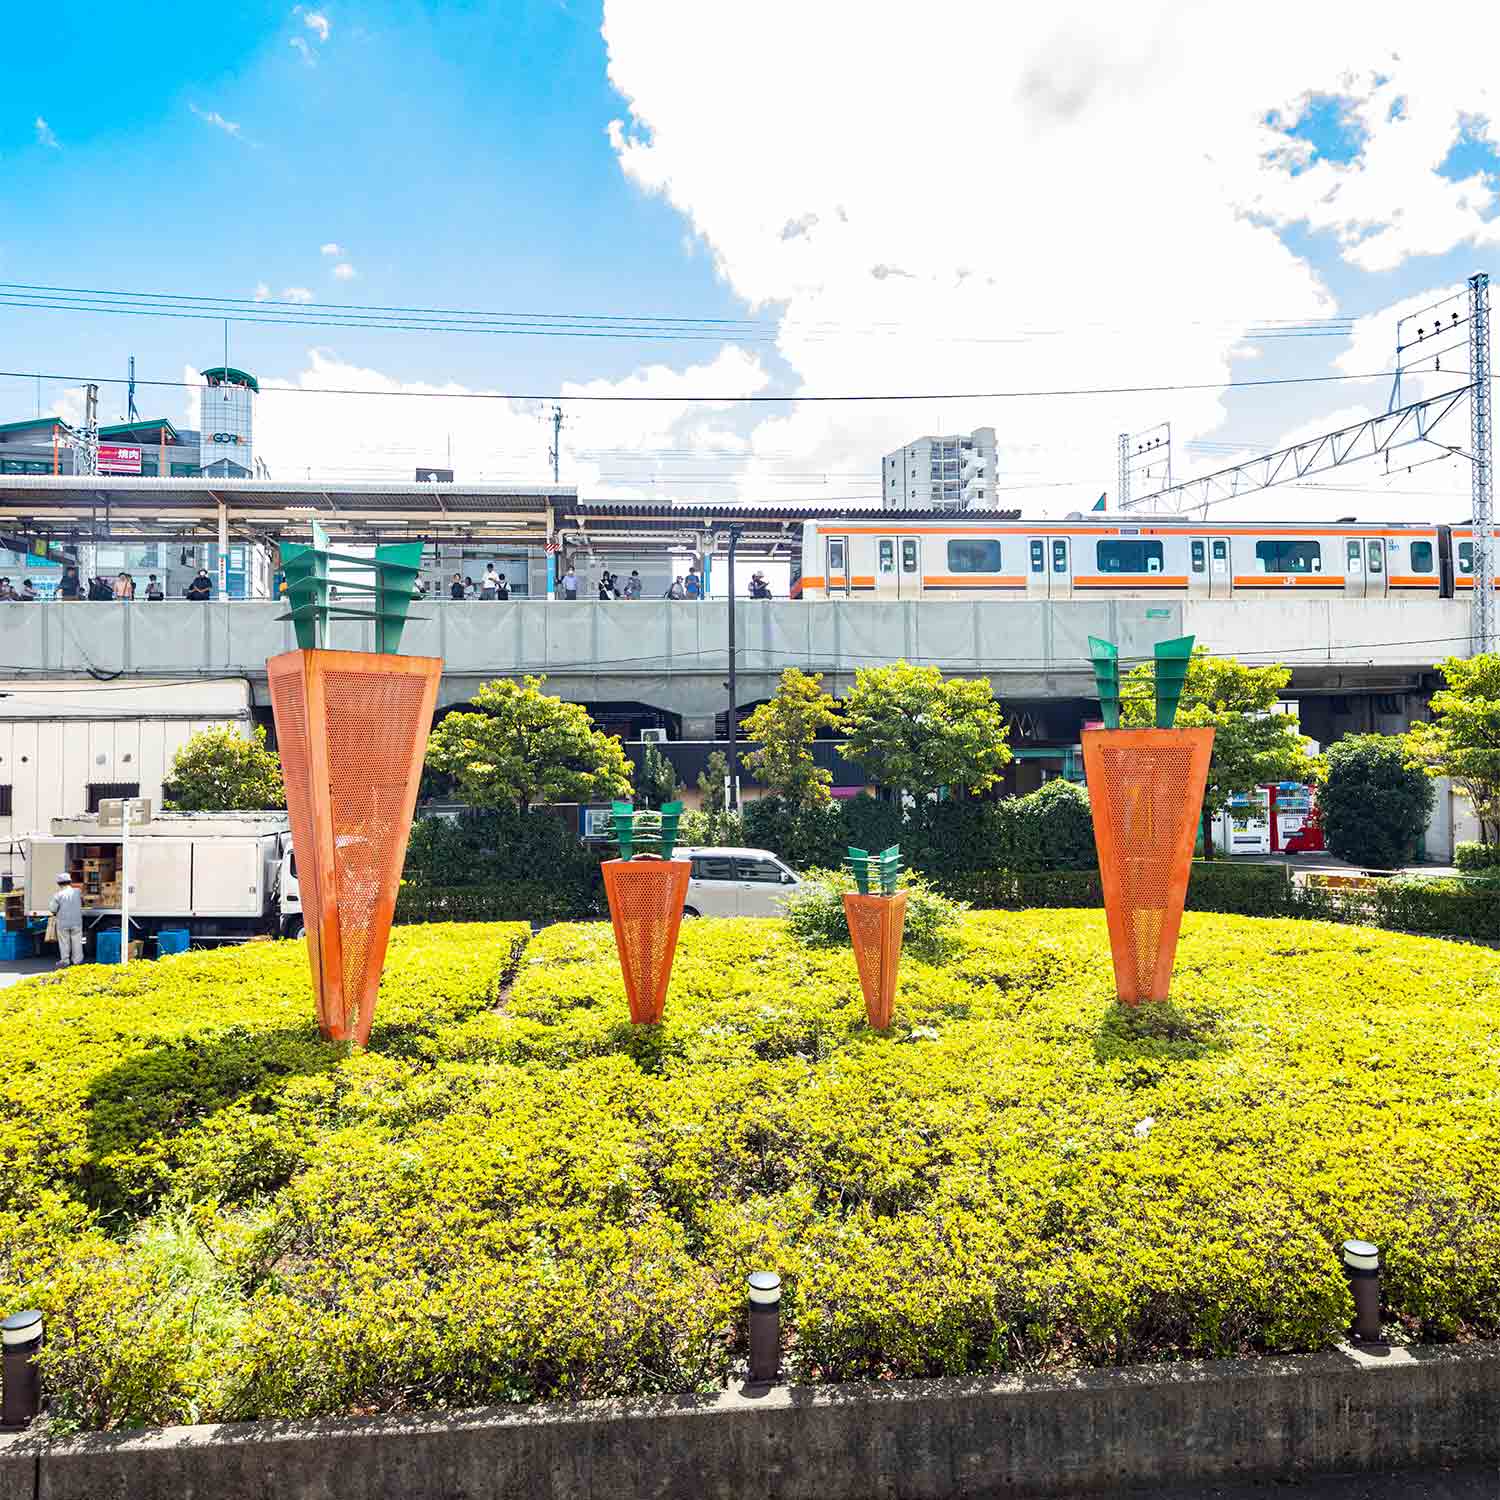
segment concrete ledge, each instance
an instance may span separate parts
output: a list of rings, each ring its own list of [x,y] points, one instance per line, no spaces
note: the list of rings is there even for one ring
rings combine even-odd
[[[26,1436],[0,1439],[0,1500],[501,1500],[632,1500],[853,1500],[1062,1495],[1228,1479],[1500,1463],[1500,1343],[1369,1353],[1348,1349],[1313,1355],[1146,1366],[1066,1376],[737,1390],[716,1396],[513,1407],[423,1417],[182,1427],[47,1442]]]

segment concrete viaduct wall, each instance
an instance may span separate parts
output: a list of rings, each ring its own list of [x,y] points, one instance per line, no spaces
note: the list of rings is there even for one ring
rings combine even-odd
[[[1191,633],[1213,650],[1256,661],[1283,660],[1295,668],[1294,688],[1313,693],[1408,691],[1439,657],[1467,652],[1468,602],[1310,598],[1289,592],[1285,597],[1207,601],[1106,600],[865,602],[742,601],[737,605],[742,704],[768,696],[781,669],[789,664],[826,673],[833,692],[845,691],[857,667],[901,659],[938,665],[950,674],[987,675],[1000,695],[1014,701],[1089,696],[1088,635],[1117,640],[1123,657],[1148,657],[1156,641]],[[447,664],[439,702],[463,702],[487,677],[544,672],[560,695],[583,702],[638,701],[684,716],[684,734],[703,737],[724,704],[728,612],[723,602],[554,602],[533,600],[496,603],[435,601],[417,604],[402,645],[408,653],[441,655]],[[7,676],[246,676],[263,704],[265,658],[294,646],[292,629],[273,600],[196,603],[178,600],[155,603],[0,603],[0,672]],[[373,630],[363,621],[336,622],[331,645],[370,650]]]

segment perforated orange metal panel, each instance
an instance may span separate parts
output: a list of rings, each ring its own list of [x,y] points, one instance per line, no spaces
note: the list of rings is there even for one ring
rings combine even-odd
[[[1083,733],[1083,750],[1118,997],[1126,1004],[1167,999],[1215,731],[1208,729],[1089,730]]]
[[[908,901],[908,892],[900,891],[891,896],[845,893],[843,900],[869,1023],[874,1029],[885,1031],[892,1022],[904,933],[904,922]]]
[[[326,1038],[366,1044],[369,1036],[442,664],[440,659],[310,649],[278,655],[267,662],[320,1027]]]
[[[636,1024],[653,1024],[661,1021],[688,890],[691,867],[688,861],[647,858],[605,861],[602,870],[632,1022]]]

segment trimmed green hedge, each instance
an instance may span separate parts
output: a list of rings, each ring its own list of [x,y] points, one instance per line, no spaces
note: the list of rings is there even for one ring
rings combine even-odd
[[[685,925],[663,1025],[631,1028],[608,925],[554,926],[529,943],[519,926],[397,929],[369,1052],[323,1045],[313,1026],[304,944],[269,944],[31,980],[0,993],[0,1307],[40,1306],[48,1320],[45,1368],[57,1428],[394,1411],[524,1399],[720,1389],[745,1356],[744,1275],[766,1265],[783,1275],[788,1371],[798,1381],[960,1374],[1330,1346],[1352,1316],[1337,1246],[1353,1234],[1381,1245],[1391,1331],[1428,1340],[1500,1335],[1499,953],[1326,924],[1187,914],[1171,1004],[1124,1012],[1114,1003],[1101,912],[971,913],[943,967],[906,959],[891,1036],[868,1032],[851,954],[797,946],[777,921],[702,921]]]
[[[1483,844],[1476,842],[1461,842],[1456,845],[1454,859],[1455,867],[1461,872],[1469,874],[1493,874],[1500,877],[1500,843]]]

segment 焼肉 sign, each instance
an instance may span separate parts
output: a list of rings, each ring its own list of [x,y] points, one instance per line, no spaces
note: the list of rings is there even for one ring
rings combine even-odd
[[[131,474],[139,475],[142,470],[142,450],[138,447],[100,444],[98,448],[98,469],[100,473]]]

